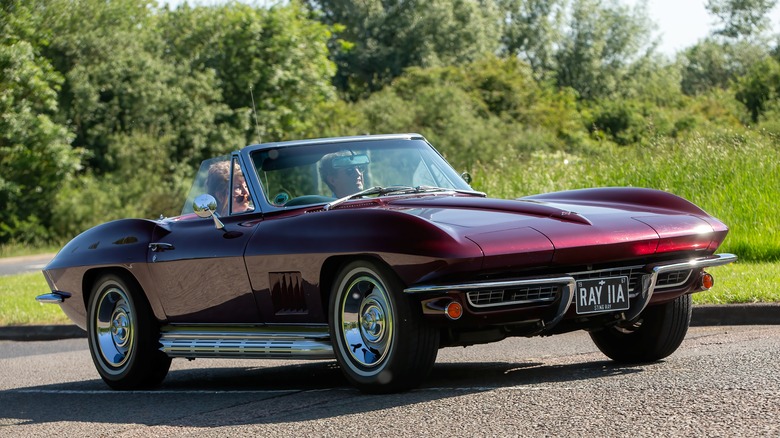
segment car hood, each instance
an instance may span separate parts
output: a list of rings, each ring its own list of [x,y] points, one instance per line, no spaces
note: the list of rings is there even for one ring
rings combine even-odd
[[[426,220],[476,243],[484,252],[486,268],[523,264],[529,265],[531,261],[541,264],[589,264],[595,259],[602,261],[615,261],[643,257],[666,252],[714,250],[723,238],[710,222],[712,218],[684,211],[650,207],[643,209],[633,205],[537,201],[520,199],[513,200],[453,196],[394,200],[390,205],[406,213]]]

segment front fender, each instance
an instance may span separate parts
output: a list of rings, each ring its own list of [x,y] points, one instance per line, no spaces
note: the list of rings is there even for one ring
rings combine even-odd
[[[60,305],[68,317],[81,327],[85,328],[87,295],[91,287],[90,280],[94,278],[96,270],[122,270],[133,276],[144,289],[151,286],[146,264],[149,244],[154,229],[158,226],[157,222],[144,219],[121,219],[96,226],[78,235],[62,248],[43,270],[44,275],[52,291],[66,292],[71,295]],[[154,312],[159,316],[159,303],[150,302]]]

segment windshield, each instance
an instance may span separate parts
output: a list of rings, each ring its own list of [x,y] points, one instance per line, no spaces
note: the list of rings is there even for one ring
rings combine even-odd
[[[408,186],[412,187],[429,186],[460,190],[472,190],[469,186],[429,144],[422,140],[394,139],[384,139],[281,147],[257,151],[251,156],[264,194],[269,204],[280,207],[328,202],[363,190],[373,186]]]

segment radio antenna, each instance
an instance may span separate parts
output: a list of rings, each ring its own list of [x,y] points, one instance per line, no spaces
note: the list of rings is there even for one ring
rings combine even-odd
[[[252,103],[252,107],[255,121],[256,129],[256,135],[260,136],[259,135],[260,130],[257,116],[257,112],[255,103],[253,95],[253,88],[251,84],[250,83],[249,89]],[[259,137],[258,139],[258,143],[260,143]]]

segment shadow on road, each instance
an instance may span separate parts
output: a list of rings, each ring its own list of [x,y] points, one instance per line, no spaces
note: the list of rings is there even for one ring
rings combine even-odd
[[[146,391],[111,391],[100,380],[93,380],[0,391],[0,423],[18,425],[57,422],[105,423],[205,427],[309,421],[412,405],[464,395],[527,385],[554,384],[642,372],[642,368],[621,366],[607,361],[548,366],[541,363],[437,363],[422,388],[404,393],[385,395],[365,395],[352,388],[343,377],[335,362],[320,362],[260,368],[210,368],[172,371],[159,389]]]

